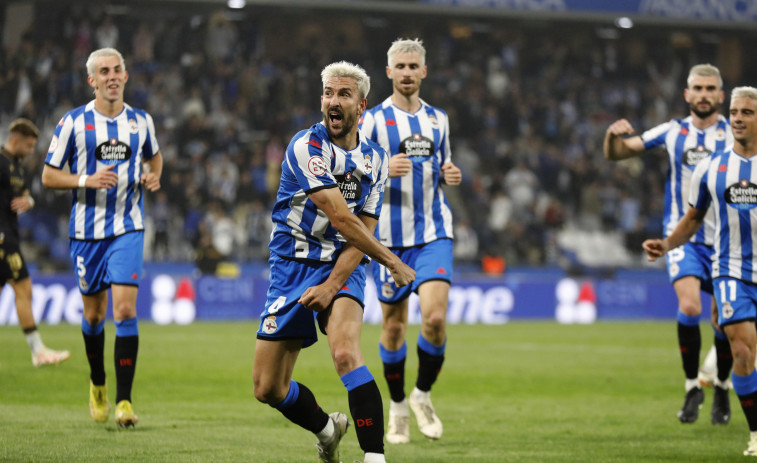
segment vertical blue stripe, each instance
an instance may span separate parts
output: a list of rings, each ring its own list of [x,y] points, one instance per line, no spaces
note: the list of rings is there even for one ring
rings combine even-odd
[[[322,248],[321,244],[319,243],[312,237],[313,225],[317,217],[317,209],[314,203],[308,198],[302,210],[302,217],[299,225],[305,234],[309,246],[308,253],[308,259],[320,260],[321,256]],[[296,250],[292,253],[295,254]]]
[[[389,202],[391,206],[390,213],[391,241],[390,246],[400,246],[403,244],[402,225],[402,196],[401,177],[388,178],[389,188]],[[400,141],[399,134],[393,108],[389,106],[383,109],[383,112],[390,150],[387,154],[391,156],[398,153]],[[394,124],[389,124],[390,120]]]
[[[446,232],[444,228],[444,222],[442,212],[441,195],[437,193],[440,187],[441,175],[441,167],[445,161],[443,147],[444,140],[438,127],[440,122],[435,129],[432,125],[435,151],[432,155],[435,164],[432,170],[433,180],[432,195],[433,195],[432,206],[432,216],[435,227],[436,238],[441,238],[446,237]],[[435,112],[432,107],[426,105],[426,111],[429,116],[435,116]],[[422,235],[419,243],[424,241]]]
[[[739,231],[741,239],[741,259],[742,263],[741,267],[742,273],[741,280],[749,282],[753,281],[752,278],[752,270],[753,246],[751,228],[750,209],[738,209],[739,227]],[[740,161],[739,180],[745,180],[751,183],[751,175],[752,167],[750,161]]]
[[[114,220],[117,192],[117,186],[106,191],[105,221],[104,228],[105,236],[113,236],[114,230]],[[118,123],[112,119],[106,122],[107,128],[107,135],[109,140],[119,140]],[[117,163],[111,171],[117,174],[120,166]],[[133,150],[131,156],[133,158],[135,154]]]
[[[132,151],[132,155],[129,161],[128,168],[128,177],[126,203],[124,209],[124,226],[125,230],[134,230],[135,226],[131,215],[133,195],[141,192],[141,179],[137,179],[136,184],[132,184],[137,163],[140,164],[139,168],[141,168],[141,156],[139,156],[141,148],[139,145],[139,132],[133,133],[130,134],[130,140],[129,144]],[[127,127],[129,120],[137,121],[134,110],[129,108],[127,111]],[[138,204],[141,212],[143,210],[142,205],[141,193]]]
[[[706,226],[702,225],[696,232],[695,237],[697,243],[706,243],[705,236]],[[697,130],[697,146],[701,146],[706,149],[705,131],[701,131]],[[682,201],[688,202],[688,192],[682,192]],[[691,166],[692,172],[696,166]],[[693,185],[690,185],[690,189],[694,187]],[[687,197],[683,197],[684,194]]]
[[[441,138],[441,132],[439,128],[440,123],[437,118],[436,129],[433,125],[429,124],[432,129],[433,133],[433,137],[434,145],[436,148],[436,153],[440,153],[440,160],[439,158],[440,166],[446,159],[441,158],[442,152],[442,148],[441,150],[443,140]],[[431,106],[425,105],[426,115],[431,119],[436,119],[436,115],[434,110]]]
[[[717,137],[716,141],[715,148],[716,152],[724,152],[726,145],[726,136],[723,136],[723,138],[718,140]],[[728,133],[729,128],[726,120],[720,120],[718,124],[718,131],[716,131],[716,136],[717,136],[717,133]]]
[[[673,161],[671,158],[670,164],[666,173],[666,178],[668,179],[665,183],[664,204],[663,227],[663,232],[665,236],[668,236],[668,225],[671,219],[672,207],[671,205],[673,200],[672,184],[671,180],[670,180],[674,170],[673,165]]]
[[[412,172],[413,180],[413,196],[412,200],[413,204],[412,211],[413,209],[415,227],[414,232],[415,232],[414,243],[423,242],[423,238],[425,230],[425,223],[423,211],[424,196],[423,183],[423,164],[430,162],[433,164],[437,161],[433,155],[427,159],[421,160],[417,163],[413,159],[413,168]],[[409,116],[408,121],[410,128],[412,134],[424,135],[419,122],[417,116]],[[438,169],[432,168],[433,173]]]
[[[87,175],[91,175],[95,173],[97,169],[97,162],[94,156],[94,153],[97,146],[96,132],[94,128],[95,122],[94,111],[84,111],[85,131],[86,161]],[[85,232],[84,239],[94,239],[94,222],[96,195],[97,190],[89,188],[85,190],[86,203],[85,218]],[[87,129],[87,126],[92,126],[91,130]],[[70,236],[76,236],[74,233]]]
[[[731,156],[731,152],[727,152],[722,155],[720,163],[717,164],[716,189],[716,198],[712,198],[713,202],[717,201],[719,204],[720,238],[720,247],[719,258],[720,276],[726,276],[729,262],[729,239],[730,229],[727,211],[727,205],[725,201],[726,175],[727,169],[720,170],[719,166],[728,166]]]
[[[678,211],[678,216],[674,219],[678,222],[683,214],[683,203],[681,183],[682,179],[682,172],[685,167],[682,161],[684,150],[685,142],[688,136],[689,127],[687,122],[682,122],[682,130],[680,130],[676,140],[674,152],[675,159],[674,160],[676,168],[674,172],[675,177],[676,191],[672,192],[674,196],[673,200],[675,201]]]

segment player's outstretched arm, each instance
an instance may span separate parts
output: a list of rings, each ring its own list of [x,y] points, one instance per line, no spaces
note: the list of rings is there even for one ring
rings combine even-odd
[[[631,136],[635,132],[629,121],[625,119],[620,119],[609,126],[606,132],[603,144],[603,149],[606,160],[614,161],[626,159],[635,156],[643,154],[645,151],[643,142],[640,136]]]
[[[390,272],[398,287],[404,286],[415,280],[415,271],[405,264],[387,248],[379,243],[371,232],[359,218],[350,211],[339,189],[333,188],[327,188],[309,194],[309,198],[313,201],[318,208],[324,211],[331,223],[342,235],[348,242],[387,268]]]
[[[702,224],[706,211],[696,209],[692,207],[683,218],[669,237],[663,240],[657,239],[651,239],[643,242],[642,246],[646,253],[649,261],[653,261],[663,256],[669,251],[678,247],[684,244],[698,231]]]
[[[302,303],[305,307],[316,312],[319,312],[328,308],[337,292],[339,291],[364,257],[364,253],[348,242],[342,250],[336,262],[334,267],[326,281],[319,285],[307,288],[298,302]],[[365,224],[369,231],[373,232],[378,221],[370,216],[360,215],[359,219]]]

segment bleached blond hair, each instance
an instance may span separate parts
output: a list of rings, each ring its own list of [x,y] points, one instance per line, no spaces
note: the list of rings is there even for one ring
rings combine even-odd
[[[126,71],[125,61],[121,53],[117,50],[113,48],[102,48],[92,52],[89,56],[86,63],[86,67],[88,76],[93,77],[96,71],[96,61],[101,58],[115,56],[119,58],[121,67],[123,71]]]
[[[732,90],[731,95],[731,101],[737,98],[748,98],[753,100],[757,100],[757,88],[752,87],[748,86],[744,86],[740,87],[737,87]]]
[[[421,65],[425,67],[425,61],[426,51],[422,40],[417,38],[415,39],[398,39],[394,41],[387,52],[388,66],[391,67],[394,58],[397,54],[404,53],[414,53],[418,54],[421,60]]]
[[[352,78],[356,80],[358,90],[362,98],[367,98],[370,88],[370,79],[366,72],[361,66],[345,61],[339,61],[326,66],[321,73],[323,86],[325,87],[327,81],[333,78]]]
[[[687,80],[687,86],[691,87],[694,76],[710,77],[714,77],[713,76],[718,78],[718,84],[721,90],[723,86],[723,82],[721,74],[718,68],[708,63],[704,64],[699,64],[692,67],[689,73]]]

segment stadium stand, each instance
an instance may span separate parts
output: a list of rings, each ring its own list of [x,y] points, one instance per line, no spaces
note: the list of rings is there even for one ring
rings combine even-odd
[[[154,117],[164,158],[163,197],[149,195],[146,260],[181,262],[212,258],[263,263],[270,229],[269,215],[285,144],[294,132],[318,121],[321,116],[312,110],[321,92],[314,75],[327,63],[342,58],[362,64],[373,78],[369,107],[391,93],[384,71],[386,45],[399,36],[421,37],[431,51],[427,65],[434,69],[420,96],[450,113],[453,155],[465,178],[462,188],[448,190],[462,239],[456,254],[461,264],[479,265],[482,256],[500,256],[511,266],[551,265],[596,267],[641,266],[640,241],[661,234],[662,189],[666,158],[654,155],[621,163],[604,162],[600,144],[608,123],[626,116],[636,127],[645,128],[687,113],[680,94],[688,67],[701,61],[719,65],[724,74],[727,88],[757,80],[756,64],[746,57],[755,32],[688,26],[646,26],[622,31],[602,21],[519,20],[504,18],[433,16],[300,8],[252,7],[236,12],[211,3],[118,4],[37,1],[26,3],[32,14],[23,30],[9,28],[18,13],[8,7],[3,12],[5,52],[0,55],[0,128],[19,115],[30,118],[43,129],[39,149],[44,150],[54,127],[66,110],[90,100],[92,91],[83,84],[84,60],[92,49],[115,44],[124,54],[130,76],[125,98],[132,106],[146,108]],[[44,268],[68,268],[65,244],[70,196],[43,190],[39,180],[44,155],[29,159],[37,208],[21,222],[31,248],[26,256]]]

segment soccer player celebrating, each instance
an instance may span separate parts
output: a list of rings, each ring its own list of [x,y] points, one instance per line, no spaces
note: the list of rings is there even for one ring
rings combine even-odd
[[[20,118],[12,122],[9,128],[9,135],[4,146],[0,148],[0,292],[6,281],[11,283],[15,294],[15,301],[19,324],[25,335],[31,351],[33,366],[38,367],[43,365],[58,364],[68,359],[70,355],[68,351],[58,351],[47,348],[42,341],[36,325],[31,305],[32,293],[32,284],[26,264],[19,248],[20,240],[18,225],[18,215],[30,210],[34,206],[34,201],[30,194],[25,172],[20,160],[33,152],[40,133],[34,123],[27,119]]]
[[[708,64],[700,64],[691,68],[684,93],[685,100],[690,105],[690,115],[683,119],[674,119],[649,130],[640,135],[634,135],[634,129],[626,119],[617,120],[607,129],[604,144],[605,158],[615,161],[643,154],[648,150],[664,144],[667,150],[669,166],[666,184],[665,207],[663,226],[665,237],[671,234],[688,209],[686,201],[690,186],[692,174],[698,162],[713,153],[722,151],[732,143],[733,138],[726,119],[717,111],[723,100],[722,79],[718,69]],[[705,215],[704,226],[687,242],[667,256],[668,273],[679,301],[677,331],[685,378],[685,401],[677,416],[682,423],[693,423],[698,417],[699,409],[704,400],[704,393],[697,378],[701,346],[700,321],[702,309],[699,289],[712,293],[711,262],[714,230],[712,214]],[[714,345],[717,352],[717,376],[714,381],[714,395],[711,416],[712,424],[726,424],[730,421],[729,385],[728,376],[733,362],[727,338],[722,332],[715,331]]]
[[[320,461],[331,463],[339,462],[338,445],[348,426],[347,415],[337,412],[327,415],[318,405],[312,392],[303,384],[291,379],[299,351],[317,341],[314,312],[321,330],[327,336],[335,368],[348,392],[349,407],[365,462],[384,462],[382,399],[376,382],[365,365],[360,348],[365,278],[365,253],[387,267],[400,287],[413,282],[415,272],[375,239],[373,233],[382,205],[382,194],[388,170],[387,157],[383,149],[359,133],[357,121],[366,108],[370,82],[363,68],[346,62],[327,65],[322,72],[323,92],[321,98],[322,122],[296,134],[287,147],[277,197],[272,214],[274,228],[269,246],[270,283],[257,337],[253,370],[254,394],[257,399],[279,410],[286,418],[317,435]]]
[[[757,373],[754,366],[757,341],[755,322],[757,318],[757,262],[755,256],[757,241],[757,145],[757,89],[750,87],[737,87],[731,93],[730,122],[735,143],[731,149],[705,159],[697,166],[691,178],[691,188],[688,198],[690,208],[674,230],[665,240],[647,240],[642,244],[649,260],[653,261],[685,243],[700,229],[709,207],[714,212],[715,244],[712,259],[713,296],[718,307],[718,323],[728,337],[734,361],[732,379],[734,389],[740,400],[751,434],[745,455],[757,456]]]
[[[104,48],[91,53],[86,63],[89,84],[94,90],[94,100],[65,114],[56,127],[42,174],[42,183],[46,188],[74,190],[69,226],[70,254],[83,301],[82,328],[86,353],[90,367],[90,413],[96,422],[107,421],[110,409],[107,392],[104,364],[104,324],[108,303],[107,290],[110,286],[113,299],[113,316],[116,327],[114,355],[117,387],[115,421],[121,427],[133,426],[139,421],[133,410],[131,394],[139,343],[136,305],[139,281],[142,273],[144,232],[143,189],[158,191],[163,164],[151,116],[143,110],[133,108],[124,102],[123,95],[128,76],[122,55],[116,49]]]
[[[430,391],[442,367],[446,345],[446,320],[450,282],[452,277],[453,239],[452,214],[441,184],[458,185],[461,181],[461,170],[451,162],[448,116],[444,111],[429,105],[419,97],[421,82],[426,77],[425,50],[421,40],[398,39],[388,49],[387,77],[393,81],[393,93],[384,102],[368,111],[363,118],[361,129],[366,136],[380,144],[389,154],[389,178],[385,193],[386,201],[376,229],[376,236],[406,263],[418,271],[414,285],[401,288],[383,266],[374,265],[373,272],[383,312],[383,320],[379,349],[391,397],[387,438],[388,443],[409,443],[409,406],[413,411],[422,434],[431,439],[441,438],[443,428],[430,399]],[[422,324],[417,341],[418,374],[414,389],[407,399],[404,388],[406,349],[405,338],[408,320],[408,300],[412,290],[420,297]]]

